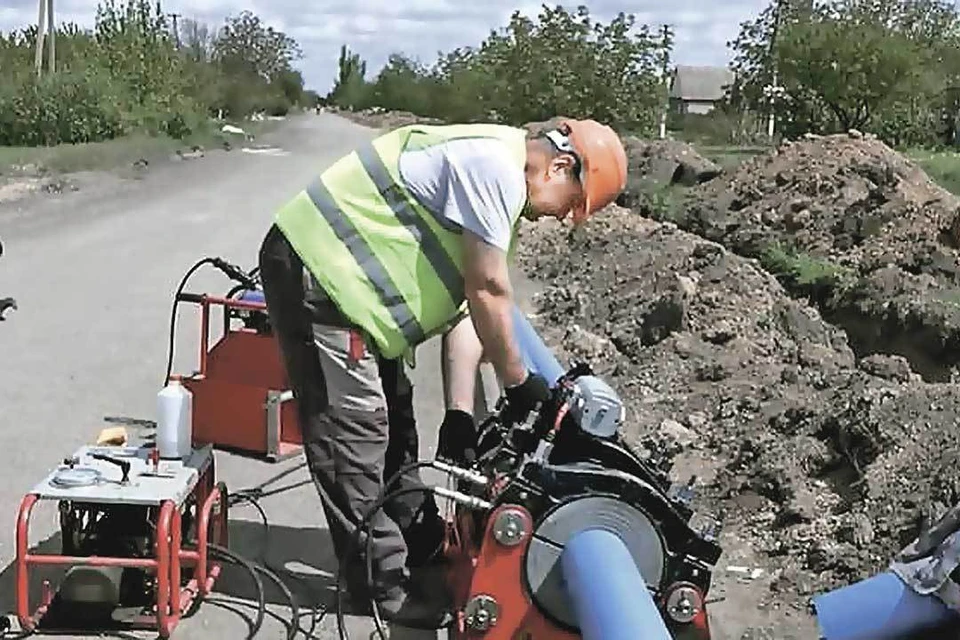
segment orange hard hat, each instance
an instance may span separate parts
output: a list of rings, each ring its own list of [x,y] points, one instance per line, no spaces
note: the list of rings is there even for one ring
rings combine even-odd
[[[547,134],[561,150],[568,151],[576,155],[581,164],[579,176],[585,198],[572,210],[573,224],[581,224],[592,214],[613,202],[626,186],[627,170],[627,156],[620,138],[612,128],[591,119],[576,120],[566,119],[560,122],[556,131]],[[557,133],[566,139],[558,138]]]

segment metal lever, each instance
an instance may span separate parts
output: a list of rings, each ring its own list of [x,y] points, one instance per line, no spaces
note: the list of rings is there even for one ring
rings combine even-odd
[[[129,473],[131,469],[131,465],[130,462],[124,460],[120,460],[104,454],[94,453],[90,453],[91,458],[116,465],[121,468],[122,474],[121,484],[129,484]]]

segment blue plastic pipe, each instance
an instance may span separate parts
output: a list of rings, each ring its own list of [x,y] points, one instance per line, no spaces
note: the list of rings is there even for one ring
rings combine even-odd
[[[556,358],[539,336],[526,317],[517,306],[513,308],[513,319],[514,331],[520,352],[525,364],[530,371],[542,375],[552,387],[565,371]]]
[[[588,529],[575,534],[567,543],[561,555],[561,565],[568,595],[572,603],[583,640],[671,640],[671,636],[629,551],[621,539],[609,531],[598,529]]]
[[[820,635],[825,640],[898,640],[911,637],[920,632],[940,629],[952,623],[960,626],[960,616],[948,608],[936,596],[922,596],[911,590],[901,579],[891,572],[886,572],[865,580],[815,597],[813,602],[820,628]]]

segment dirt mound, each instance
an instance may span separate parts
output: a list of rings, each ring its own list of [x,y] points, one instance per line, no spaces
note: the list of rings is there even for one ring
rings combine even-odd
[[[931,181],[921,169],[879,141],[856,134],[814,137],[786,144],[771,153],[748,160],[732,172],[692,189],[680,205],[643,210],[647,215],[676,222],[681,228],[718,242],[745,256],[757,257],[795,293],[811,296],[828,319],[846,329],[857,354],[890,353],[904,356],[930,381],[950,381],[960,360],[960,255],[958,248],[960,200]]]
[[[537,300],[536,327],[562,360],[585,357],[628,403],[627,435],[633,443],[698,475],[705,484],[701,505],[726,513],[726,543],[744,545],[766,560],[769,598],[803,607],[803,596],[868,576],[886,566],[891,556],[917,532],[920,518],[960,499],[958,422],[960,395],[948,385],[925,384],[902,357],[876,356],[858,362],[842,331],[825,322],[816,310],[791,297],[756,261],[740,257],[720,245],[614,206],[574,233],[547,222],[525,228],[519,259],[526,273],[547,285]]]
[[[618,205],[632,207],[643,200],[649,192],[663,186],[676,185],[692,186],[706,182],[718,176],[722,171],[721,167],[700,155],[691,144],[672,140],[661,140],[649,141],[634,137],[625,137],[624,142],[629,162],[627,188],[618,200]]]

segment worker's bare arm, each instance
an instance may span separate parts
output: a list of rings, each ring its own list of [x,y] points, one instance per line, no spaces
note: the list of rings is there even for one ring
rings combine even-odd
[[[444,369],[444,389],[445,409],[450,410],[458,410],[469,414],[473,414],[476,397],[476,385],[483,354],[483,349],[470,316],[466,314],[458,324],[443,336],[441,348],[441,357]]]
[[[471,317],[486,354],[504,385],[508,387],[522,383],[526,376],[526,370],[514,340],[512,321],[513,296],[505,252],[487,243],[471,232],[463,230],[465,294],[469,305]]]

